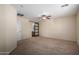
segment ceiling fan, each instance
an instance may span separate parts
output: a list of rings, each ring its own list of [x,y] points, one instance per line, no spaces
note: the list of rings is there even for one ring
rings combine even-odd
[[[47,19],[51,19],[52,16],[50,15],[42,15],[40,18],[43,20]]]
[[[32,20],[29,21],[31,22],[40,22],[42,20],[49,20],[53,17],[50,15],[42,15],[39,17],[34,18],[34,21]]]
[[[52,16],[50,15],[46,15],[44,14],[36,18],[35,22],[40,22],[42,20],[48,20],[52,19]]]

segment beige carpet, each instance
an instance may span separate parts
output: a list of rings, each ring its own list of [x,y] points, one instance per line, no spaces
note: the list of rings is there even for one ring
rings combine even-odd
[[[35,37],[35,39],[33,36],[33,38],[25,40],[22,40],[18,42],[18,47],[11,53],[9,54],[14,55],[75,55],[79,54],[79,48],[76,43],[76,42],[67,41],[63,40],[56,39],[52,39],[39,37]]]

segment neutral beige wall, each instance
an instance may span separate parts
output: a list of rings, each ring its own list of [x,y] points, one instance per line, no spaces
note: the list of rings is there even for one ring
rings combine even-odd
[[[22,26],[22,39],[28,39],[32,37],[32,22],[29,22],[29,19],[28,19],[24,17],[18,16],[18,20],[20,20],[22,25],[21,28]]]
[[[5,32],[7,31],[5,31],[6,27],[5,14],[4,16],[5,12],[5,6],[4,5],[0,5],[0,52],[2,52],[6,50],[5,44],[6,44],[5,38],[6,34]]]
[[[11,52],[11,51],[15,49],[17,45],[16,32],[17,28],[16,30],[17,26],[16,28],[17,16],[17,11],[14,7],[10,5],[6,5],[5,11],[6,10],[5,14],[6,22],[6,29],[7,41],[6,39],[7,45],[7,51]]]
[[[76,22],[76,17],[74,16],[68,16],[70,17],[65,17],[56,19],[46,20],[42,20],[40,23],[39,31],[39,35],[43,37],[54,38],[59,39],[72,41],[76,41],[76,36],[75,38],[76,34],[76,27],[75,29],[76,25],[75,26]]]
[[[14,49],[15,49],[17,45],[16,36],[16,19],[17,21],[16,13],[17,13],[15,8],[13,6],[9,5],[0,5],[0,54],[5,54],[9,53]]]
[[[77,43],[79,46],[79,11],[77,15],[76,23],[77,27],[76,25],[77,29],[76,31],[77,37],[76,35],[77,39]]]

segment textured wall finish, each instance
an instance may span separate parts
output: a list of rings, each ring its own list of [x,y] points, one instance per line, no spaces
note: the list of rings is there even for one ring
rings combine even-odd
[[[77,43],[79,46],[79,12],[78,12],[76,21],[77,29],[76,34],[77,34],[76,38],[77,36]]]
[[[33,37],[32,36],[32,22],[29,22],[29,20],[27,18],[18,16],[18,20],[22,21],[21,22],[22,28],[22,32],[21,30],[22,34],[22,39],[25,39]]]
[[[16,48],[17,44],[16,33],[16,26],[17,16],[16,18],[17,13],[15,8],[13,6],[9,5],[0,5],[0,54],[8,54],[9,53]]]
[[[68,16],[70,17],[66,17],[55,19],[47,20],[43,20],[40,22],[39,33],[40,36],[51,38],[55,38],[60,39],[72,41],[76,41],[75,34],[76,36],[76,17],[74,16]]]

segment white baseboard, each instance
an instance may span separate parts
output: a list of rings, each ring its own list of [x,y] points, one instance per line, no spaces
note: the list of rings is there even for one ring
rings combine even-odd
[[[0,52],[0,55],[7,55],[11,52]]]

